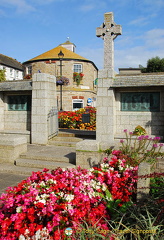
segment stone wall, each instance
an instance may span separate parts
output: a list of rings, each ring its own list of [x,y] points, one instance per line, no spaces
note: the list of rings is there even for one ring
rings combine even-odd
[[[32,112],[31,121],[32,125],[31,138],[32,143],[41,144],[47,144],[48,140],[48,114],[52,108],[53,108],[57,107],[56,94],[56,80],[54,76],[47,74],[42,73],[41,73],[34,74],[33,79],[32,103]]]
[[[4,122],[4,129],[7,130],[13,130],[26,131],[26,130],[30,131],[31,129],[31,111],[7,111],[6,109],[5,113]]]
[[[0,92],[0,130],[3,130],[4,128],[4,101],[3,98],[4,100],[3,93],[3,92]]]
[[[115,107],[115,117],[114,115],[115,121],[115,134],[119,134],[123,132],[124,129],[129,129],[127,130],[132,131],[134,130],[136,126],[140,125],[146,129],[147,134],[152,135],[160,136],[164,136],[164,88],[162,87],[157,87],[149,88],[151,87],[139,88],[134,88],[129,88],[123,89],[119,88],[115,89],[115,100],[116,98]],[[151,112],[121,111],[121,93],[124,92],[160,92],[160,111],[158,112]]]
[[[93,82],[97,77],[97,71],[92,63],[88,62],[77,61],[71,60],[67,61],[63,60],[62,63],[62,75],[68,78],[70,81],[69,87],[73,87],[72,86],[76,87],[76,85],[73,81],[73,65],[76,64],[82,64],[83,73],[84,75],[81,85],[88,86],[89,88],[89,89],[93,90]],[[56,76],[60,76],[60,62],[58,61],[49,61],[39,61],[41,62],[36,62],[32,63],[32,74],[38,73],[39,70],[41,73],[45,73]]]
[[[133,131],[136,126],[140,125],[145,128],[148,135],[164,136],[164,120],[163,122],[164,116],[164,73],[143,73],[145,74],[131,75],[126,75],[122,76],[117,74],[111,86],[114,90],[115,94],[115,115],[113,116],[115,120],[115,135],[120,135],[124,129],[128,129],[129,131]],[[121,92],[160,92],[160,112],[141,112],[125,111],[121,111]]]
[[[62,75],[68,78],[70,82],[69,85],[65,86],[62,87],[62,95],[63,97],[62,102],[63,110],[72,111],[72,96],[84,97],[84,106],[87,106],[87,99],[90,98],[95,98],[96,93],[96,89],[93,84],[93,82],[97,77],[97,70],[92,63],[88,62],[77,61],[71,60],[67,61],[65,60],[63,61],[62,62]],[[33,74],[38,73],[39,70],[41,73],[45,73],[56,76],[60,76],[60,62],[58,61],[39,61],[41,62],[36,62],[32,63],[32,72]],[[73,65],[76,64],[82,64],[82,67],[84,76],[79,86],[73,81]],[[60,86],[58,86],[57,89],[58,102],[58,106],[60,106]]]
[[[76,99],[83,99],[84,103],[84,107],[88,106],[87,105],[87,99],[89,98],[96,99],[96,93],[94,91],[84,90],[86,91],[82,90],[74,90],[70,89],[69,91],[69,88],[65,88],[65,86],[63,86],[62,97],[63,95],[63,110],[66,111],[72,111],[73,109],[73,102],[72,104],[73,98]],[[60,91],[57,87],[58,106],[59,104],[60,106]],[[94,102],[90,105],[95,106],[96,103]]]
[[[125,76],[120,75],[116,75],[113,81],[113,83],[111,87],[138,87],[147,86],[145,87],[152,86],[164,86],[164,73],[160,73],[162,72],[158,73],[146,73],[135,75],[123,75]]]

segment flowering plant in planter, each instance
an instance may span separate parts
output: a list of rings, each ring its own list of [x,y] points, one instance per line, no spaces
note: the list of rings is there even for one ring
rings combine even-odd
[[[32,74],[26,74],[24,77],[24,79],[31,79],[32,78]]]
[[[59,127],[62,128],[80,129],[93,130],[97,129],[96,128],[96,108],[92,107],[84,107],[86,108],[82,108],[76,111],[65,111],[59,112],[58,117],[59,123]],[[84,114],[86,113],[90,114],[90,123],[83,123],[82,120],[82,114]]]
[[[7,189],[7,193],[1,195],[0,200],[0,232],[1,240],[7,240],[52,239],[66,239],[65,233],[65,229],[71,227],[75,233],[84,221],[90,226],[98,227],[100,229],[108,230],[109,228],[106,219],[110,219],[110,214],[112,214],[110,207],[112,203],[116,203],[118,208],[123,208],[124,204],[128,202],[133,191],[136,180],[136,175],[137,167],[135,168],[128,166],[123,158],[119,158],[120,151],[113,151],[112,154],[111,161],[107,159],[97,168],[93,168],[88,170],[79,168],[75,169],[64,169],[58,168],[50,173],[48,169],[44,169],[43,172],[33,172],[31,176],[14,187],[10,187]]]
[[[66,77],[62,76],[58,76],[57,78],[56,76],[56,83],[57,87],[59,85],[68,85],[69,83],[69,79]]]
[[[78,86],[83,78],[84,74],[82,72],[80,73],[74,72],[73,74],[73,78],[74,82],[78,83],[77,84]]]

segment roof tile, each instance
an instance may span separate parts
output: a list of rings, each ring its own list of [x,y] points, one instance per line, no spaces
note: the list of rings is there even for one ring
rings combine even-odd
[[[89,60],[69,50],[59,45],[58,47],[57,45],[57,47],[50,50],[27,61],[25,62],[30,62],[39,60],[54,59],[59,59],[58,54],[60,51],[60,50],[62,51],[64,55],[63,59],[70,59],[85,60],[89,61]]]

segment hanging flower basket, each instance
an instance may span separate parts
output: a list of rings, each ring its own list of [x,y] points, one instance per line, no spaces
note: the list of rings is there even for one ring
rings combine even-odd
[[[56,79],[56,83],[57,87],[59,85],[68,85],[69,83],[69,79],[67,77],[61,76],[63,77],[58,76]]]

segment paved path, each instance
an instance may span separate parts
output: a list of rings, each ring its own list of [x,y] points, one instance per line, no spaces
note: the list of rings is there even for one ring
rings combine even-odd
[[[0,163],[0,194],[4,192],[7,187],[11,186],[15,186],[21,181],[31,175],[32,171],[36,171],[44,169],[42,167],[41,169],[37,168],[25,167],[15,166],[14,164],[6,163]],[[30,144],[28,146],[27,156],[33,158],[33,156],[39,156],[45,158],[50,158],[55,156],[57,158],[68,157],[72,156],[75,157],[75,148],[71,147],[55,146],[45,145],[47,146]],[[76,165],[73,165],[68,162],[55,162],[54,165],[56,168],[59,167],[73,167]]]
[[[42,169],[23,167],[16,166],[12,164],[10,164],[0,163],[0,195],[4,192],[7,187],[11,186],[15,186],[24,179],[25,179],[31,175],[32,171],[36,171],[44,169],[42,167]],[[64,157],[69,159],[74,158],[75,158],[75,147],[57,146],[45,145],[47,146],[39,145],[29,144],[27,153],[28,157],[36,156],[40,156],[46,158],[57,157],[59,158]],[[62,132],[68,133],[72,133],[76,136],[80,137],[83,139],[88,138],[95,139],[95,131],[83,131],[67,129],[61,129]],[[72,164],[68,162],[69,163],[59,162],[55,162],[55,166],[58,167],[71,167]]]
[[[6,188],[11,186],[15,186],[20,182],[28,177],[28,175],[24,175],[12,174],[8,173],[0,172],[0,195],[5,192],[5,190]]]

